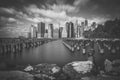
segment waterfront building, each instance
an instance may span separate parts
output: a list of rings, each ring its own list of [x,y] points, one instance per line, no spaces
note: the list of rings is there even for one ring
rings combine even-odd
[[[28,32],[27,34],[27,38],[31,38],[31,32]]]
[[[38,30],[37,34],[38,38],[44,38],[45,34],[45,23],[41,22],[39,23],[38,24]]]
[[[66,26],[67,38],[74,38],[75,37],[74,26],[73,22],[68,22],[67,21]]]
[[[74,26],[73,22],[68,23],[70,24],[69,27],[69,36],[70,38],[74,38],[75,36],[74,30]]]
[[[66,22],[66,26],[67,38],[69,38],[69,22]]]
[[[88,26],[88,20],[86,18],[85,22],[85,26]]]
[[[59,38],[62,38],[63,27],[59,27]]]
[[[67,36],[66,27],[63,27],[62,34],[62,38],[67,38]]]
[[[84,25],[84,31],[86,31],[90,30],[90,26],[88,26],[88,20],[86,18]]]
[[[29,36],[30,34],[32,35],[28,37],[32,38],[37,38],[37,28],[33,25],[31,25]]]
[[[80,31],[80,37],[85,37],[83,36],[85,25],[85,23],[83,22],[81,22]]]
[[[48,38],[53,38],[53,32],[54,28],[53,30],[53,24],[49,24],[48,27]]]
[[[74,30],[75,38],[78,38],[78,21],[77,19],[74,25]]]
[[[97,26],[96,22],[93,22],[91,25],[91,31],[93,31],[96,27]]]

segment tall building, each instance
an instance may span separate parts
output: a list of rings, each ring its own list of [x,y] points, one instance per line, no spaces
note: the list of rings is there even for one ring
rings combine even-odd
[[[59,38],[59,28],[55,28],[54,31],[53,36],[54,34],[54,38]]]
[[[45,29],[45,34],[44,38],[48,38],[48,29]]]
[[[80,37],[85,37],[83,36],[85,25],[85,23],[83,22],[81,22],[80,31]]]
[[[84,30],[87,31],[91,28],[88,26],[88,20],[86,19],[85,21]]]
[[[70,32],[69,30],[69,36],[70,38],[74,38],[75,37],[74,26],[73,22],[68,23],[70,24],[69,27]]]
[[[44,38],[45,34],[45,23],[41,22],[39,23],[38,24],[38,33],[37,34],[39,35],[36,35],[40,38]]]
[[[80,36],[80,30],[81,26],[79,24],[77,27],[77,37],[75,38],[79,38]]]
[[[86,18],[85,22],[85,26],[88,26],[88,20]]]
[[[97,26],[96,22],[93,22],[91,25],[91,30],[93,31],[96,27]]]
[[[67,38],[74,38],[75,36],[74,26],[73,22],[68,22],[67,21],[66,26]]]
[[[66,27],[63,27],[62,34],[62,38],[67,38],[67,36]]]
[[[53,32],[54,28],[53,30],[53,24],[49,24],[48,27],[48,38],[53,38]]]
[[[67,38],[69,38],[69,22],[66,22],[66,26]]]
[[[28,32],[27,34],[27,38],[31,38],[31,32]]]
[[[31,36],[31,38],[36,38],[37,36],[37,28],[33,25],[32,24],[30,30],[31,34],[30,32]]]
[[[75,38],[79,38],[80,26],[78,22],[78,20],[76,20],[75,26],[74,29],[75,27],[74,33],[75,31]]]
[[[59,38],[62,38],[62,35],[63,27],[59,27]]]

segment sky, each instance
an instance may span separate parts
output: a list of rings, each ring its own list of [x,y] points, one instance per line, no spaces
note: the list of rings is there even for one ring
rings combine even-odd
[[[20,35],[26,36],[26,34],[29,30],[29,26],[30,28],[31,24],[38,25],[36,24],[42,21],[48,24],[50,23],[54,23],[54,27],[58,28],[58,24],[62,25],[63,27],[66,21],[71,21],[75,22],[76,20],[80,21],[80,22],[85,20],[86,19],[91,23],[95,21],[95,22],[100,23],[104,23],[106,20],[115,18],[120,16],[120,0],[0,0],[0,37],[16,37]]]

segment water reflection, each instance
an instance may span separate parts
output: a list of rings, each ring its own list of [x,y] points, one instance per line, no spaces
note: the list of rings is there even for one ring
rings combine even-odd
[[[86,54],[83,55],[81,50],[76,52],[71,52],[62,44],[62,40],[58,40],[56,41],[50,42],[46,44],[40,46],[36,48],[32,48],[24,50],[20,53],[16,53],[6,54],[0,56],[0,61],[9,62],[11,63],[24,65],[27,64],[35,64],[46,63],[50,63],[59,64],[57,65],[62,66],[69,62],[74,61],[83,60],[87,60],[88,55]],[[94,54],[96,55],[94,55],[97,62],[98,63],[100,64],[98,65],[102,65],[104,64],[100,62],[103,62],[105,58],[109,58],[112,59],[116,58],[116,55],[112,55],[108,54],[111,53],[106,49],[105,48],[105,52],[108,51],[107,54],[102,55],[100,54],[98,49],[96,44],[95,46],[94,44],[95,52],[98,52]],[[117,58],[120,58],[119,54],[118,56],[117,54]]]

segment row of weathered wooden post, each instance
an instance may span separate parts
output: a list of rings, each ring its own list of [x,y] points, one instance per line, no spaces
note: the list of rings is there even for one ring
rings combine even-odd
[[[120,40],[118,39],[69,39],[65,38],[67,39],[63,39],[63,43],[70,51],[74,52],[82,50],[82,52],[83,54],[88,53],[95,53],[95,50],[98,54],[98,52],[102,54],[107,53],[109,53],[106,51],[110,51],[109,52],[114,54],[115,53],[119,53],[120,51]]]
[[[25,39],[13,38],[15,39],[11,38],[7,39],[9,38],[5,39],[7,38],[3,39],[0,39],[0,53],[15,53],[23,51],[23,49],[32,48],[37,47],[41,45],[50,41],[53,41],[55,39]]]

